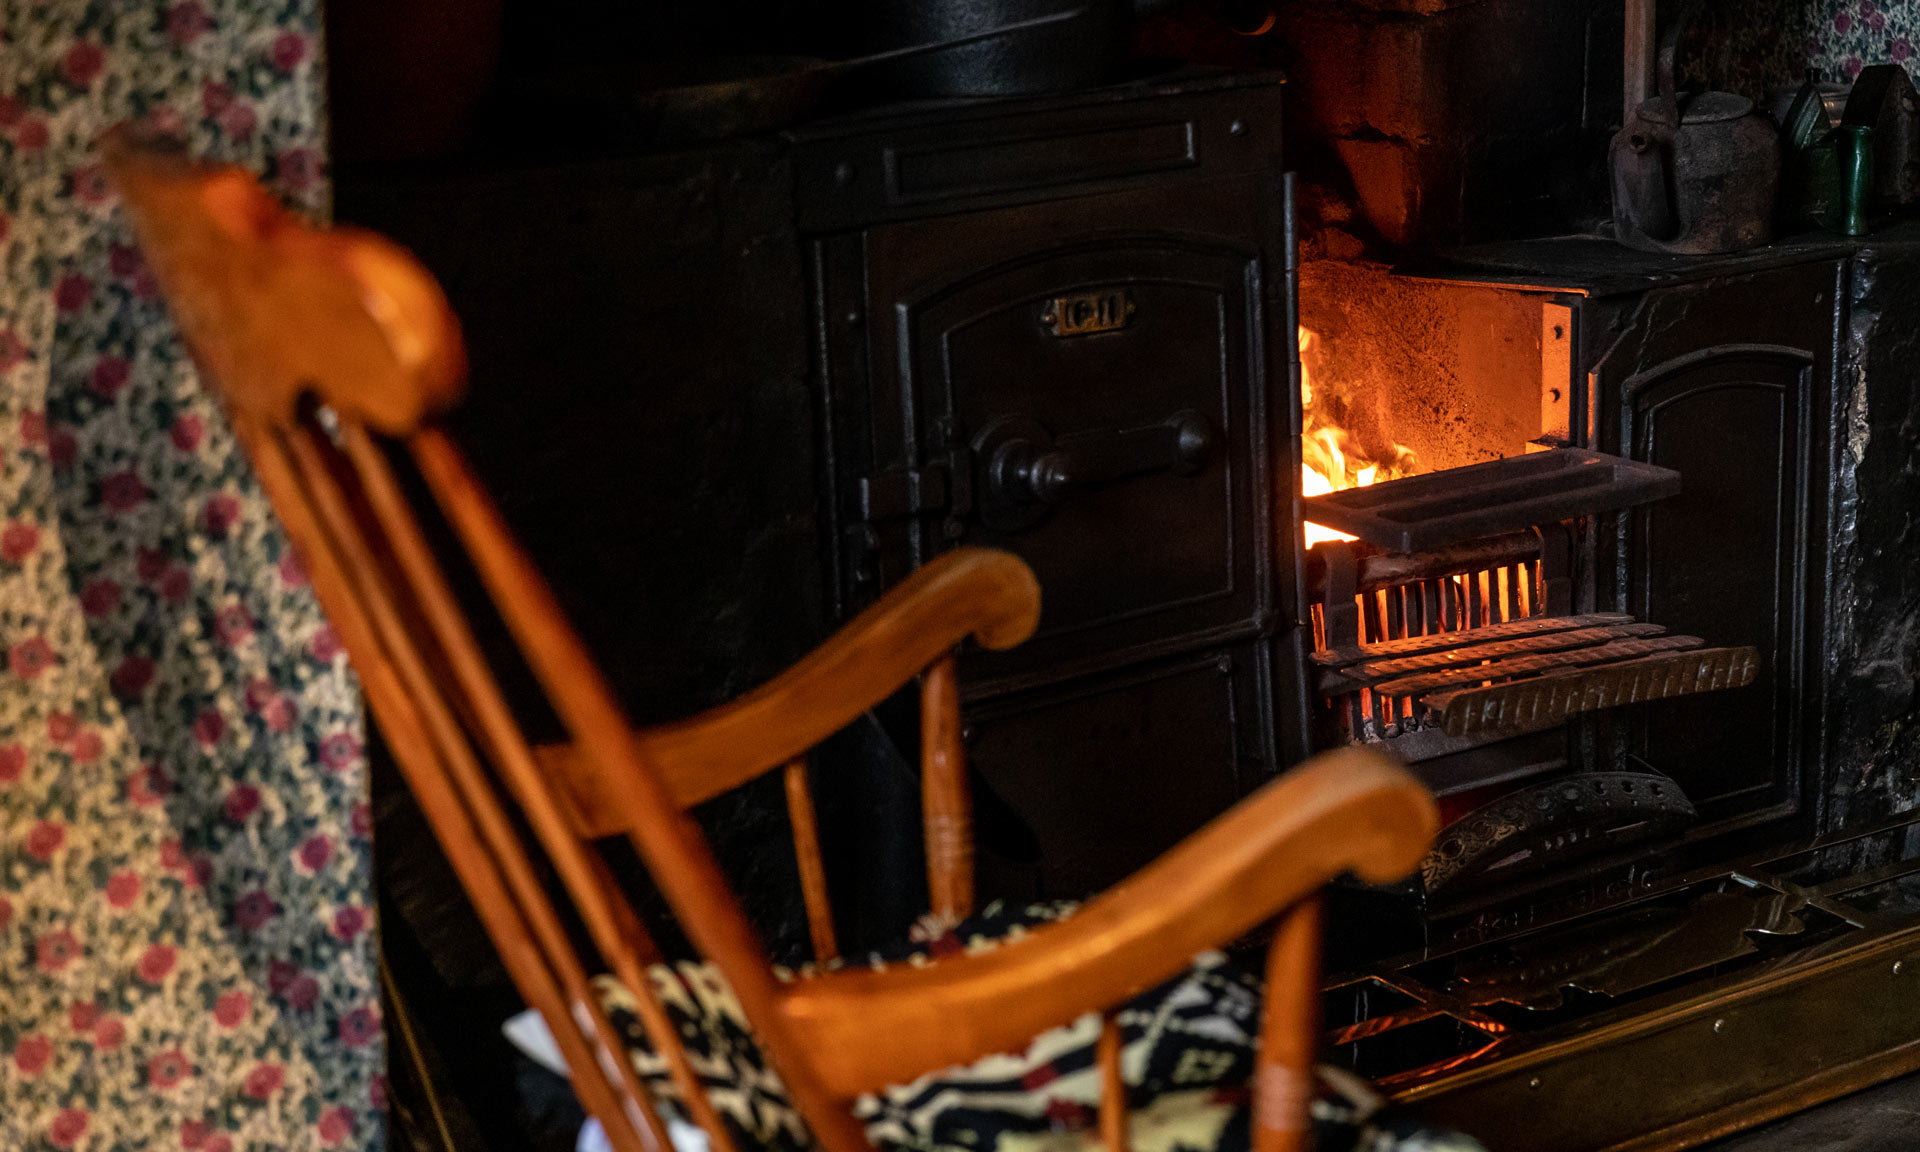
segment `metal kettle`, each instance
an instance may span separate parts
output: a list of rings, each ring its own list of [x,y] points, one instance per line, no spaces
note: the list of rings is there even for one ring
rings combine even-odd
[[[1641,250],[1694,254],[1724,253],[1769,243],[1781,163],[1777,131],[1747,98],[1730,93],[1676,94],[1673,62],[1681,29],[1676,25],[1662,41],[1658,62],[1659,95],[1640,104],[1612,140],[1610,153],[1616,238],[1622,243]]]

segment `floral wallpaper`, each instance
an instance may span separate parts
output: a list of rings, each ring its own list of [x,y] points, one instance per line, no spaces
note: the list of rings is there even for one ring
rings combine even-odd
[[[1843,83],[1854,79],[1865,65],[1894,62],[1902,63],[1912,73],[1920,64],[1915,58],[1915,45],[1920,42],[1920,2],[1905,0],[1820,0],[1807,6],[1813,19],[1804,46],[1807,66],[1820,74],[1820,79]]]
[[[100,131],[131,118],[183,138],[191,150],[252,166],[306,212],[324,212],[322,81],[316,0],[0,0],[0,1147],[16,1150],[371,1148],[382,1144],[383,1044],[372,936],[368,823],[358,695],[341,653],[215,406],[199,386],[92,152]]]
[[[1677,65],[1681,87],[1735,91],[1761,101],[1770,87],[1797,86],[1811,72],[1819,81],[1849,83],[1868,65],[1897,62],[1919,75],[1920,0],[1709,0],[1694,8]]]

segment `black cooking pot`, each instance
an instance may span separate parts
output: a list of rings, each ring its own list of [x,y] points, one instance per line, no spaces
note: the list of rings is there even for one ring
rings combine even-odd
[[[878,48],[946,40],[1018,21],[1080,8],[1073,19],[935,52],[887,66],[883,84],[894,94],[905,97],[1026,95],[1052,93],[1100,84],[1113,78],[1127,57],[1132,15],[1166,5],[1167,0],[868,0],[869,23]]]

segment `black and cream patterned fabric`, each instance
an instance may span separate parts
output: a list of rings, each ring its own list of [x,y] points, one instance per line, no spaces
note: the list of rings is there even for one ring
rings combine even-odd
[[[1130,1140],[1137,1152],[1239,1152],[1249,1146],[1248,1078],[1253,1068],[1261,1001],[1260,978],[1219,952],[1199,955],[1187,971],[1125,1005],[1118,1014],[1123,1040],[1122,1066],[1131,1110]],[[1098,1072],[1094,1061],[1099,1017],[1092,1014],[1037,1036],[1023,1052],[990,1056],[860,1098],[855,1109],[876,1147],[902,1152],[1090,1152],[1097,1147]],[[742,1146],[780,1152],[812,1152],[811,1137],[760,1053],[729,986],[711,964],[689,961],[650,969],[653,989],[673,1019],[712,1101]],[[1376,1113],[1377,1102],[1354,1089],[1315,1102],[1317,1152],[1485,1152],[1475,1141]],[[934,963],[946,956],[998,947],[1073,911],[1073,903],[1012,907],[996,904],[948,931],[923,923],[902,948],[868,958],[871,964]],[[646,1045],[632,994],[609,976],[597,981],[607,1012],[627,1038],[636,1069],[670,1115],[681,1113],[664,1061]]]

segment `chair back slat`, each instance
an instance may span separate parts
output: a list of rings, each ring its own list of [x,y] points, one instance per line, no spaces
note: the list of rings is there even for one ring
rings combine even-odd
[[[362,688],[413,790],[523,997],[546,1017],[568,1067],[582,1070],[574,1079],[585,1104],[601,1117],[618,1152],[667,1152],[666,1130],[647,1095],[630,1075],[609,1079],[603,1054],[619,1046],[619,1037],[600,1010],[589,977],[567,939],[557,913],[535,879],[532,864],[513,832],[506,812],[489,790],[463,782],[429,734],[432,729],[389,648],[392,620],[378,621],[380,600],[358,582],[367,578],[366,551],[353,530],[342,539],[339,503],[316,499],[283,431],[236,412],[233,424],[288,532],[307,560],[317,595],[354,653]]]
[[[720,967],[799,1110],[828,1152],[860,1152],[867,1147],[864,1131],[844,1105],[820,1083],[780,1009],[781,991],[760,941],[732,893],[700,829],[645,759],[645,752],[582,640],[574,632],[535,566],[512,536],[462,454],[441,429],[428,425],[405,441],[420,473],[468,555],[521,652],[574,741],[606,776],[621,781],[632,843],[697,949]]]
[[[825,869],[819,838],[816,814],[811,795],[807,759],[803,756],[790,760],[783,769],[783,783],[810,938],[816,963],[825,964],[837,959],[839,954]]]
[[[376,556],[387,556],[398,569],[398,583],[413,593],[412,609],[398,627],[410,626],[408,639],[425,641],[438,655],[442,676],[424,676],[413,687],[430,702],[425,710],[443,729],[456,757],[469,748],[454,729],[456,713],[468,721],[468,736],[499,772],[585,922],[597,951],[644,1007],[641,1020],[695,1120],[714,1131],[713,1152],[733,1152],[731,1136],[719,1120],[674,1030],[656,1031],[667,1019],[655,998],[645,967],[659,952],[594,853],[578,836],[562,799],[540,767],[382,451],[357,425],[343,424],[340,435],[345,461],[379,536],[357,542]],[[303,461],[310,473],[325,474],[329,463],[317,457]],[[633,1076],[629,1060],[617,1061],[623,1079]],[[485,788],[474,763],[471,787]]]
[[[923,834],[932,916],[943,925],[954,925],[974,911],[974,837],[970,791],[966,771],[960,719],[958,681],[954,658],[950,652],[933,663],[922,676],[920,711],[922,767],[922,800]]]

